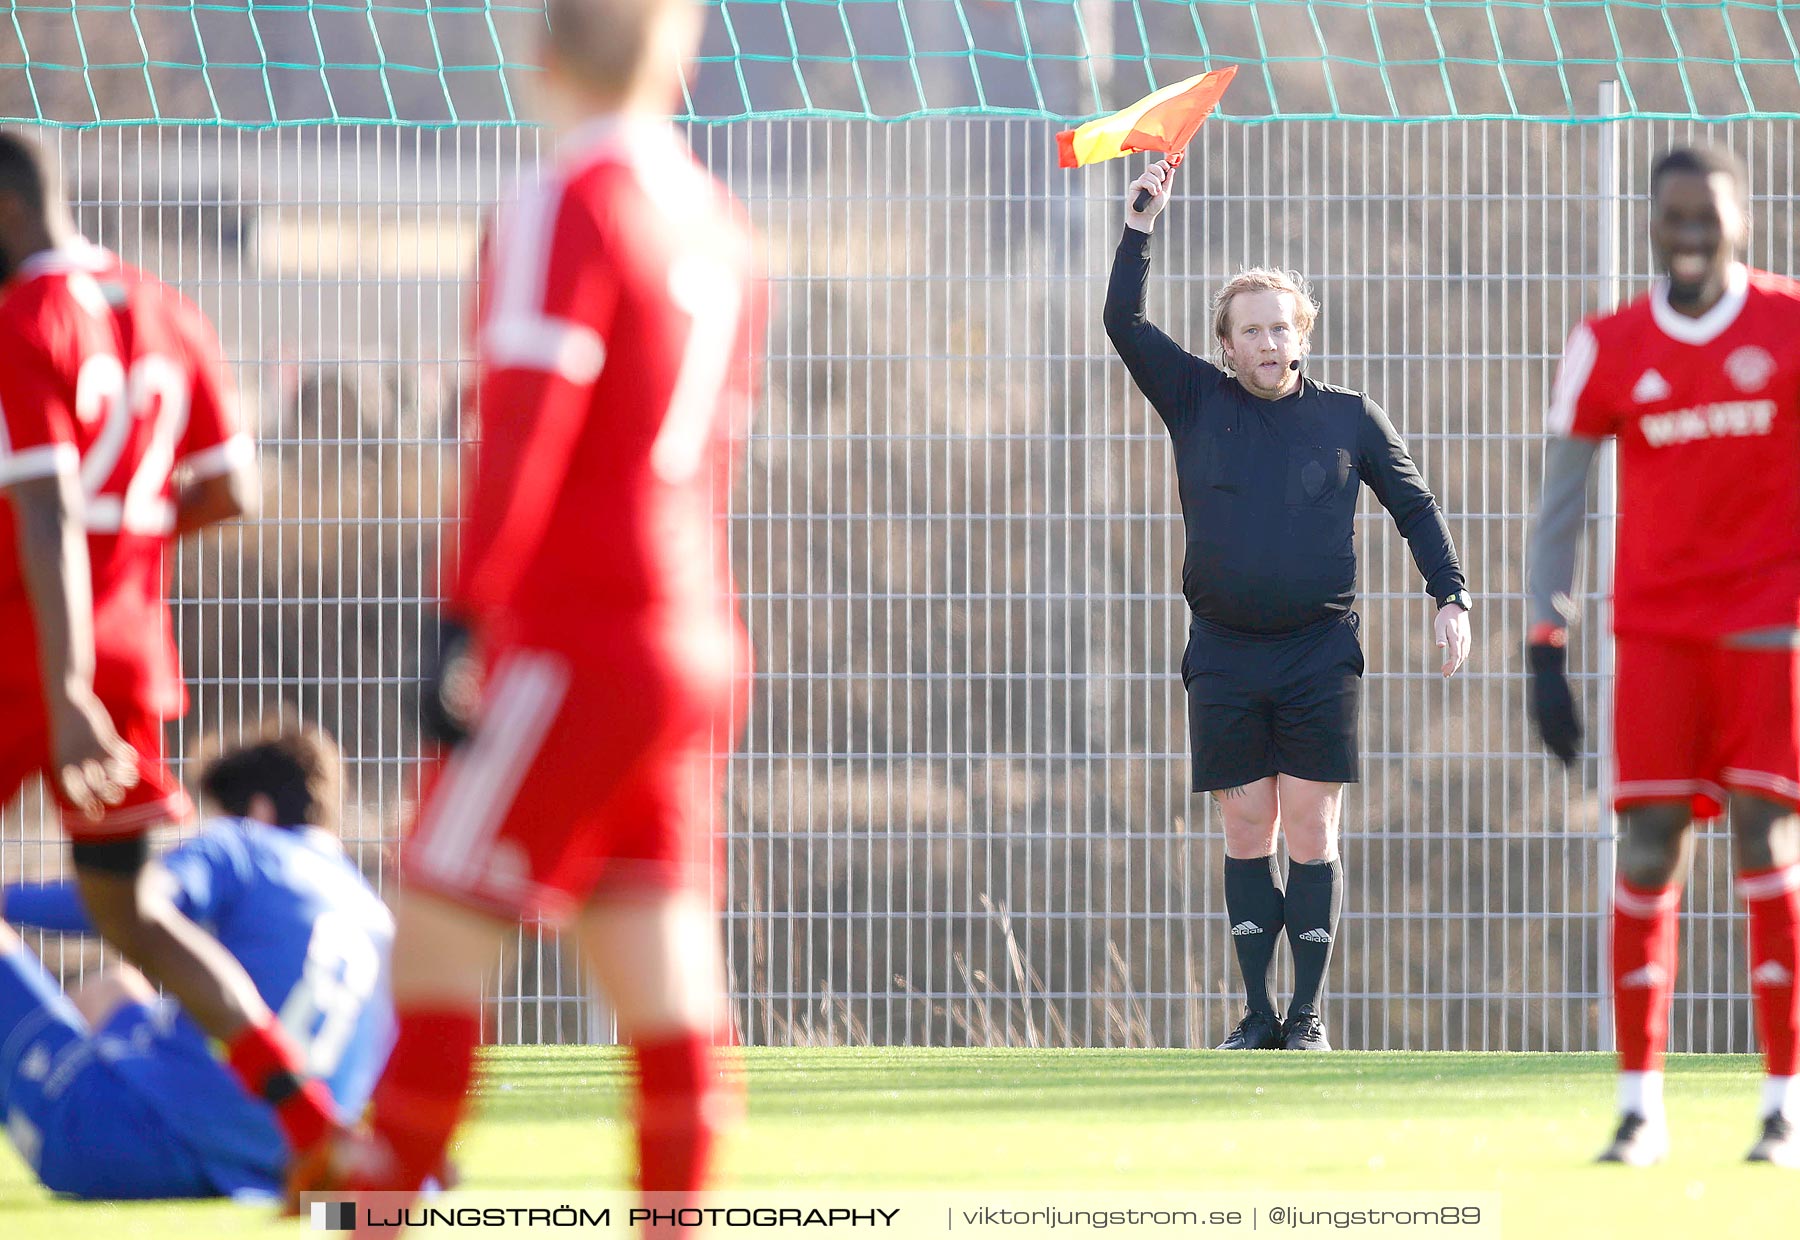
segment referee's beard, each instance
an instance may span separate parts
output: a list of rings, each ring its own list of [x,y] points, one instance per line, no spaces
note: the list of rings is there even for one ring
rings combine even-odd
[[[1287,395],[1298,385],[1302,359],[1296,357],[1283,362],[1280,358],[1262,359],[1247,367],[1234,367],[1234,373],[1241,385],[1252,394],[1263,399],[1278,399]]]

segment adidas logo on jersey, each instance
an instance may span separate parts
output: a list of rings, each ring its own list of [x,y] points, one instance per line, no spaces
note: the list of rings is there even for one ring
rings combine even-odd
[[[1333,940],[1331,934],[1323,928],[1315,928],[1298,935],[1301,940],[1313,943],[1329,943]]]
[[[1762,985],[1779,987],[1793,984],[1793,974],[1778,961],[1771,959],[1758,966],[1751,974],[1752,981]]]
[[[1231,935],[1236,936],[1249,936],[1263,933],[1262,927],[1248,920],[1236,924],[1231,927]]]
[[[1639,420],[1645,439],[1652,448],[1675,445],[1703,439],[1769,435],[1776,412],[1776,403],[1772,400],[1721,403],[1665,413],[1646,415]]]
[[[1670,384],[1653,368],[1643,373],[1631,393],[1633,401],[1639,404],[1651,403],[1665,399],[1671,394]]]
[[[1660,986],[1665,982],[1667,975],[1662,966],[1655,962],[1649,962],[1638,969],[1626,974],[1619,979],[1618,985],[1619,989],[1652,989]]]

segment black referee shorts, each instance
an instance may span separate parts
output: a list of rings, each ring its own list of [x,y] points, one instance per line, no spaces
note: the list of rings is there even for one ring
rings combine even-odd
[[[1363,657],[1358,638],[1359,619],[1353,612],[1340,619],[1289,634],[1259,636],[1234,632],[1194,619],[1181,669],[1187,694],[1192,764],[1192,790],[1202,792],[1238,787],[1278,773],[1325,783],[1355,782],[1359,779],[1358,718]]]

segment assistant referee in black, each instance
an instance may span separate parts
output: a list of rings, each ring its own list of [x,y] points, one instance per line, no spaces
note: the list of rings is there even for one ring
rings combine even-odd
[[[1217,797],[1225,826],[1225,902],[1246,995],[1246,1014],[1219,1049],[1330,1049],[1319,1013],[1319,992],[1337,932],[1343,898],[1337,842],[1343,786],[1359,779],[1358,706],[1363,661],[1353,605],[1356,568],[1353,522],[1360,483],[1367,484],[1397,524],[1438,607],[1433,628],[1447,678],[1468,653],[1470,594],[1442,512],[1383,410],[1364,394],[1315,382],[1301,371],[1318,308],[1294,273],[1257,268],[1237,274],[1213,299],[1211,316],[1221,364],[1193,356],[1145,318],[1151,231],[1169,199],[1171,168],[1158,160],[1128,190],[1126,226],[1115,257],[1104,310],[1105,329],[1137,385],[1164,421],[1173,445],[1185,530],[1183,589],[1192,614],[1182,673],[1187,692],[1194,793]],[[1295,964],[1295,988],[1284,1023],[1269,991],[1276,940],[1284,925]],[[1290,863],[1285,893],[1275,852],[1278,835],[1285,837]],[[1150,192],[1143,212],[1131,206],[1140,189]]]

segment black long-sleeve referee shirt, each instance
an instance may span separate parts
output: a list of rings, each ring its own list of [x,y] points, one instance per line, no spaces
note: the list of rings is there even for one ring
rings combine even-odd
[[[1151,235],[1127,227],[1115,255],[1104,311],[1105,329],[1137,385],[1162,418],[1172,440],[1185,527],[1184,594],[1196,618],[1237,632],[1282,634],[1343,617],[1354,603],[1356,565],[1353,526],[1360,482],[1367,484],[1397,524],[1434,600],[1465,588],[1464,575],[1441,511],[1383,410],[1365,395],[1302,378],[1293,393],[1272,401],[1253,396],[1225,371],[1183,349],[1147,319],[1144,309]]]

